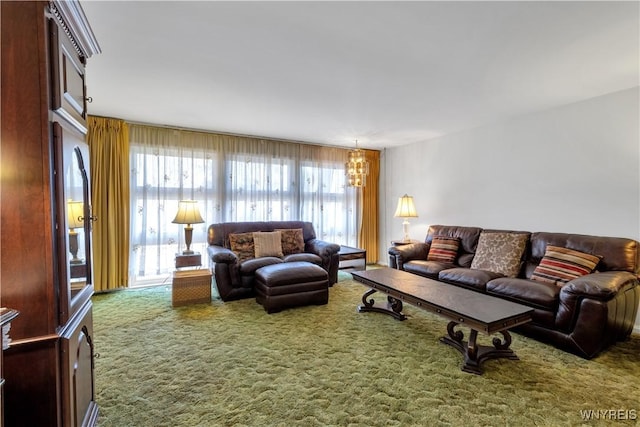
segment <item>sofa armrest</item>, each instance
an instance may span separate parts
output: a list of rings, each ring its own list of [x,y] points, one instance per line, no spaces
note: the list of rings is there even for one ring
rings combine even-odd
[[[208,252],[211,260],[215,263],[234,264],[238,261],[238,258],[234,252],[229,249],[220,246],[210,245],[208,248]]]
[[[556,317],[556,326],[559,330],[569,333],[586,336],[600,330],[610,316],[608,310],[621,311],[615,317],[624,317],[623,322],[634,322],[638,305],[637,298],[637,288],[640,283],[637,276],[631,273],[623,271],[609,271],[586,275],[570,281],[562,287],[559,297],[559,305]],[[579,326],[580,330],[576,330]]]
[[[305,244],[305,252],[315,254],[321,257],[322,262],[321,266],[328,272],[329,287],[330,286],[337,282],[339,265],[339,257],[338,253],[340,249],[340,245],[316,239],[310,239]]]
[[[235,253],[229,249],[215,245],[209,245],[207,249],[209,257],[209,265],[213,274],[215,285],[220,296],[223,301],[227,301],[246,297],[250,294],[251,290],[243,287],[240,275],[240,265],[239,260]]]
[[[311,239],[305,243],[305,252],[313,253],[319,256],[324,259],[329,259],[333,255],[339,252],[340,248],[340,245],[333,243],[328,242],[317,239]]]
[[[427,243],[415,243],[411,244],[390,247],[388,250],[389,258],[389,267],[402,270],[404,263],[414,260],[426,260],[430,245]]]
[[[634,286],[638,285],[638,278],[631,273],[623,271],[607,271],[609,272],[594,273],[579,277],[570,281],[562,287],[560,294],[560,300],[570,298],[579,297],[583,297],[606,301],[612,299],[627,286]]]

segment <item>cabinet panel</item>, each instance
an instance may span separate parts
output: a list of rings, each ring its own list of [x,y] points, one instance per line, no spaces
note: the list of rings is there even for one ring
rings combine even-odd
[[[57,308],[54,304],[56,285],[52,267],[56,264],[51,206],[50,151],[49,131],[46,113],[41,104],[41,87],[47,87],[46,74],[41,72],[41,58],[45,53],[45,45],[41,43],[46,35],[43,16],[43,5],[33,2],[0,2],[2,70],[0,74],[2,81],[0,116],[2,143],[1,155],[2,163],[0,202],[0,276],[2,305],[14,308],[22,313],[20,320],[12,325],[12,338],[16,340],[53,333],[58,324],[51,314],[57,313]]]
[[[61,116],[72,123],[80,125],[83,131],[86,127],[86,100],[85,69],[81,59],[76,52],[74,47],[65,34],[60,35],[60,30],[55,21],[49,19],[52,87],[52,109]]]
[[[92,308],[92,303],[88,302],[78,314],[70,322],[66,331],[61,334],[62,362],[63,366],[62,377],[65,381],[63,385],[64,412],[63,414],[64,420],[63,424],[67,426],[75,426],[94,425],[98,415],[98,408],[95,402],[94,377],[94,350],[92,338],[93,333]]]
[[[27,342],[12,342],[12,346],[3,353],[3,371],[6,377],[4,393],[5,404],[4,413],[6,426],[59,426],[61,417],[58,411],[59,399],[58,383],[59,373],[59,352],[57,336],[50,336]]]

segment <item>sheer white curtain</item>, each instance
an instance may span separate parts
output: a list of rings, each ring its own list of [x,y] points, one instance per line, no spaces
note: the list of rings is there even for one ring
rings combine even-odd
[[[256,139],[226,136],[229,143],[225,143],[225,178],[223,184],[226,190],[224,214],[225,221],[248,221],[293,220],[299,219],[297,209],[298,177],[297,164],[300,150],[296,144]]]
[[[220,219],[219,156],[219,144],[201,134],[146,126],[130,125],[131,177],[131,229],[130,284],[142,276],[156,276],[165,274],[172,270],[175,254],[184,248],[183,226],[171,222],[176,214],[179,200],[188,199],[197,200],[203,219],[214,221]],[[194,225],[192,249],[202,252],[205,246],[207,223]]]
[[[357,190],[346,185],[344,166],[348,150],[343,149],[228,135],[180,130],[130,124],[131,176],[131,231],[130,284],[166,275],[173,270],[175,254],[184,248],[183,226],[172,223],[180,199],[196,199],[205,224],[194,224],[192,248],[202,253],[206,265],[206,228],[212,223],[238,221],[301,220],[313,222],[318,238],[340,244],[355,246],[357,242]]]
[[[348,150],[337,148],[308,145],[300,145],[300,160],[299,164],[300,182],[299,200],[297,204],[298,216],[301,220],[312,222],[318,238],[329,241],[350,246],[357,246],[359,217],[357,208],[358,194],[356,189],[346,185],[345,168],[344,164],[346,160]]]

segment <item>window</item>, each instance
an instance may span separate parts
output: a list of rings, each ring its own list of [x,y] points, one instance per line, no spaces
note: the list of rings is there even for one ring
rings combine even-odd
[[[203,264],[207,265],[206,238],[208,225],[218,222],[300,220],[312,222],[318,238],[340,244],[357,246],[357,194],[355,188],[347,187],[344,172],[346,153],[343,149],[174,130],[131,125],[131,232],[130,286],[167,280],[174,267],[174,254],[184,249],[183,226],[171,223],[177,211],[178,201],[184,199],[197,200],[204,224],[194,224],[192,249],[201,252]]]

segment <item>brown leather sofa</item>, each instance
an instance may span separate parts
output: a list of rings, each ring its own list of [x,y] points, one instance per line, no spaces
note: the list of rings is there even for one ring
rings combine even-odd
[[[632,332],[640,299],[640,244],[632,239],[559,233],[497,230],[485,230],[522,234],[526,234],[526,247],[522,256],[520,270],[516,277],[507,277],[491,271],[471,268],[472,263],[483,228],[435,225],[430,227],[424,242],[388,248],[389,266],[423,276],[516,302],[534,308],[533,321],[520,327],[517,331],[588,359],[592,358],[615,342],[627,339]],[[545,254],[548,245],[568,248],[601,257],[594,272],[571,280],[562,286],[531,280],[532,274]],[[456,260],[449,264],[436,261],[427,261],[430,246],[435,236],[458,237],[460,243]]]
[[[255,271],[262,267],[279,263],[305,261],[322,267],[328,274],[329,287],[337,282],[339,258],[338,257],[339,245],[317,239],[312,223],[300,221],[270,221],[268,222],[233,222],[213,224],[208,227],[208,247],[209,263],[212,270],[218,291],[223,301],[233,300],[255,296]],[[231,249],[229,234],[235,234],[257,232],[268,232],[282,229],[302,229],[304,244],[304,251],[279,257],[267,257],[253,258],[241,261]]]

